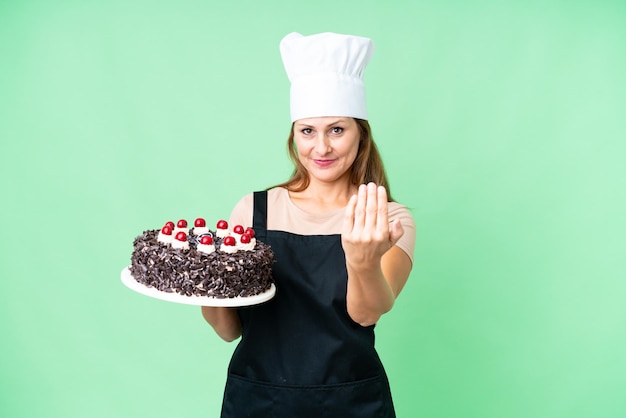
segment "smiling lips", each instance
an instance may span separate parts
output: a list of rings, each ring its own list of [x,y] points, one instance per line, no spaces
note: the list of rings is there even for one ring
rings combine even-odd
[[[335,160],[329,160],[315,159],[313,160],[316,165],[320,167],[326,167],[332,164]]]

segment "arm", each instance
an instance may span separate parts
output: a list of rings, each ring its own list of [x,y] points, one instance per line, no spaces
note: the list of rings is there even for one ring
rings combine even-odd
[[[242,332],[240,320],[236,309],[223,307],[212,307],[202,306],[201,308],[203,317],[213,328],[218,335],[225,341],[230,342],[240,337]]]
[[[342,243],[346,257],[346,265],[348,274],[347,303],[348,313],[353,320],[363,326],[375,324],[382,315],[390,310],[408,278],[412,265],[409,256],[395,244],[404,232],[399,220],[389,225],[387,197],[385,189],[371,183],[367,186],[361,186],[357,195],[352,197],[347,207],[342,236]]]
[[[210,324],[218,335],[224,340],[228,342],[234,341],[241,336],[242,332],[241,323],[236,309],[223,307],[210,307],[202,306],[202,315],[206,321]],[[234,207],[229,220],[229,225],[233,226],[239,224],[246,226],[252,226],[252,214],[253,204],[252,193],[241,199]]]

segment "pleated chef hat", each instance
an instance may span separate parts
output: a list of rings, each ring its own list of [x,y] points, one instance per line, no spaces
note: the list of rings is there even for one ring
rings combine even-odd
[[[368,38],[332,33],[322,33],[309,36],[304,36],[298,33],[290,33],[280,41],[280,50],[284,66],[291,84],[290,97],[291,122],[304,118],[327,116],[338,116],[368,119],[363,78],[365,68],[373,53],[374,47],[373,42]]]

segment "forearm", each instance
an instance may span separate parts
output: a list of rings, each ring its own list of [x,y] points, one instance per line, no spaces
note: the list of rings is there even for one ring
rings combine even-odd
[[[202,314],[204,318],[213,328],[218,335],[225,341],[230,342],[240,337],[242,332],[240,320],[236,309],[221,307],[211,307],[201,306]]]
[[[347,293],[346,297],[347,301],[347,310],[352,320],[363,326],[367,326],[375,324],[383,314],[387,312],[392,308],[396,296],[393,290],[385,278],[381,268],[380,262],[367,265],[353,265],[347,263],[348,278]]]

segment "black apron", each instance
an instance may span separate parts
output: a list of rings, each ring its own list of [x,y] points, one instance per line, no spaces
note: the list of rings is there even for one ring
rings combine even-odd
[[[273,269],[277,292],[273,299],[263,304],[238,309],[242,325],[242,337],[234,352],[229,368],[222,409],[222,418],[258,417],[262,418],[281,417],[290,418],[323,417],[344,418],[395,417],[388,381],[385,372],[374,347],[374,326],[362,327],[348,316],[346,305],[347,273],[340,234],[304,236],[280,231],[267,230],[267,192],[256,192],[254,196],[253,225],[257,238],[271,246],[277,259]]]

